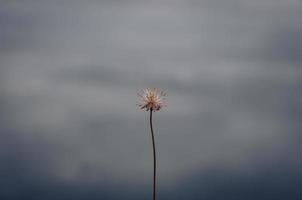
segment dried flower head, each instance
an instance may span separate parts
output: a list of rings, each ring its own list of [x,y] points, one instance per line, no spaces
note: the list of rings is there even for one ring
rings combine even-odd
[[[165,100],[166,93],[158,89],[154,88],[149,88],[142,90],[138,95],[140,98],[141,103],[138,104],[138,106],[142,109],[146,109],[146,111],[150,111],[149,110],[153,111],[157,111],[161,109],[165,104],[164,100]]]

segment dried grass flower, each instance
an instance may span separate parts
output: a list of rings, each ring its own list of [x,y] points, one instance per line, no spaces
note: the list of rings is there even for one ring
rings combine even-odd
[[[165,101],[165,99],[166,93],[161,90],[154,88],[148,88],[146,89],[141,91],[138,95],[140,98],[140,103],[137,105],[142,109],[146,109],[147,112],[148,110],[150,114],[150,118],[149,118],[152,142],[153,152],[153,200],[156,200],[156,154],[155,141],[153,128],[152,117],[152,113],[159,110],[163,107],[166,106]]]
[[[149,110],[153,111],[157,111],[161,109],[162,107],[166,106],[165,102],[165,98],[166,94],[165,92],[159,89],[155,88],[149,88],[142,90],[138,95],[140,98],[140,103],[137,105],[142,109],[146,109],[146,111],[150,111]]]

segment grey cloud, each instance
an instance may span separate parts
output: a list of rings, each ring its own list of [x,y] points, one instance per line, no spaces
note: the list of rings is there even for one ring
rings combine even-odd
[[[107,199],[132,198],[135,194],[137,199],[147,198],[151,165],[149,133],[146,113],[136,107],[136,93],[143,87],[154,86],[166,89],[168,94],[168,108],[155,114],[155,128],[158,147],[160,188],[165,188],[160,193],[162,198],[195,198],[187,192],[210,199],[220,199],[220,193],[226,193],[226,199],[248,199],[242,192],[249,192],[249,198],[265,199],[260,188],[266,188],[271,192],[280,186],[286,188],[280,192],[281,197],[289,196],[295,199],[299,193],[295,188],[301,181],[300,139],[301,103],[301,31],[300,25],[301,5],[300,1],[247,1],[243,0],[213,1],[86,1],[66,1],[4,1],[0,9],[1,44],[0,127],[1,135],[0,156],[1,171],[9,183],[0,193],[4,199],[30,199],[44,198],[55,199],[78,199],[103,197]],[[225,189],[229,179],[234,180],[229,193]],[[179,188],[184,180],[187,185],[182,192]],[[293,181],[283,179],[288,172]],[[141,193],[132,192],[140,184]],[[13,191],[17,191],[21,196],[11,196]],[[45,191],[54,191],[53,195],[45,195]],[[268,168],[274,168],[273,173],[266,173]],[[200,190],[199,185],[203,185],[206,190]],[[278,185],[275,180],[285,181]],[[214,173],[208,169],[218,169]],[[120,196],[116,191],[122,191]]]

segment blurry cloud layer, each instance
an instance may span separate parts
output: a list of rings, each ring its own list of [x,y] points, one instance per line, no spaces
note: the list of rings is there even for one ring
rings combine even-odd
[[[67,0],[41,1],[3,1],[0,8],[0,145],[1,199],[148,199],[149,195],[152,162],[147,113],[136,108],[136,93],[142,88],[153,86],[165,89],[168,94],[168,108],[155,114],[155,130],[158,152],[159,194],[162,199],[298,199],[302,182],[301,136],[302,104],[302,27],[300,22],[302,17],[302,3],[298,0],[255,0],[210,0],[196,1],[192,0],[120,1],[71,1]]]

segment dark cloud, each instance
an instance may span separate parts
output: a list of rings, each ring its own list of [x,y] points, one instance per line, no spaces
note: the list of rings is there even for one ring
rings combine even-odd
[[[155,114],[155,127],[159,164],[159,197],[167,199],[296,199],[301,195],[298,186],[301,182],[300,133],[302,99],[300,92],[302,86],[301,51],[301,2],[293,0],[285,1],[268,0],[262,1],[229,0],[201,1],[188,0],[166,1],[64,1],[3,1],[0,10],[0,78],[0,168],[0,199],[144,199],[149,198],[151,165],[149,133],[146,113],[135,106],[137,99],[136,94],[142,87],[153,86],[166,89],[168,94],[168,108]]]

